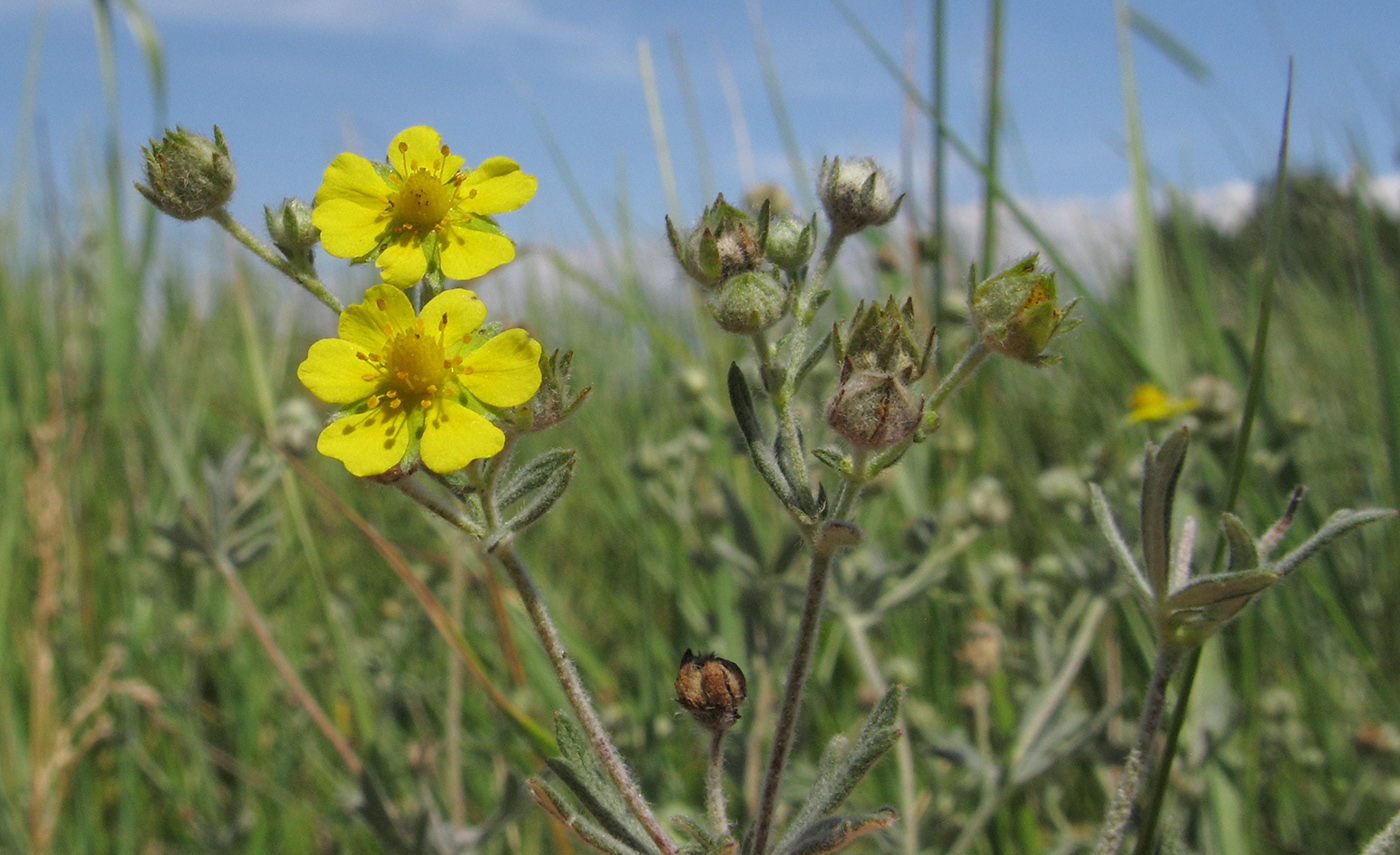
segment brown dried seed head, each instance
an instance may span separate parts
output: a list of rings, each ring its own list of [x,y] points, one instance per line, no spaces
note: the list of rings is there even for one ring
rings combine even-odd
[[[688,648],[683,656],[675,682],[677,701],[706,729],[725,729],[739,719],[738,706],[746,697],[746,682],[742,670],[735,663],[709,653],[695,654]]]

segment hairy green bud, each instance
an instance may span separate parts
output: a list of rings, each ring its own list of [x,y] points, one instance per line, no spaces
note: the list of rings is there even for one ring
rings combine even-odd
[[[695,229],[684,234],[679,233],[668,217],[666,221],[668,237],[674,254],[684,270],[702,286],[712,290],[731,277],[758,269],[762,264],[766,222],[760,223],[747,213],[728,204],[721,193],[713,205],[706,209]]]
[[[287,197],[275,209],[264,205],[266,225],[270,236],[274,244],[291,263],[309,267],[312,259],[312,250],[320,239],[320,231],[312,222],[312,208],[301,200],[293,197]]]
[[[765,257],[777,267],[793,274],[809,261],[815,248],[815,216],[807,223],[785,214],[778,214],[773,217],[769,225],[765,250]]]
[[[213,140],[178,127],[174,132],[167,130],[160,143],[152,140],[149,147],[142,147],[146,184],[135,183],[137,190],[160,211],[181,220],[192,221],[206,216],[226,204],[231,196],[236,182],[235,172],[224,138],[216,125]]]
[[[887,224],[896,216],[904,195],[895,197],[889,177],[869,158],[844,162],[839,158],[823,159],[818,181],[818,193],[834,233],[842,235],[854,234],[868,227]]]
[[[724,330],[738,334],[750,335],[766,330],[784,316],[789,306],[789,295],[787,290],[774,274],[763,272],[747,272],[726,279],[710,296],[707,303],[712,315]]]

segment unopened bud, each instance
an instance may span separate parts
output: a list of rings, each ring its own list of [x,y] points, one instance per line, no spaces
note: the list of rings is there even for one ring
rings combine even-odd
[[[809,261],[815,248],[815,217],[805,223],[785,214],[774,214],[770,222],[765,250],[765,257],[780,269],[794,273]]]
[[[1061,357],[1044,353],[1044,348],[1062,330],[1067,331],[1078,325],[1079,320],[1069,318],[1077,299],[1061,310],[1056,303],[1055,273],[1037,269],[1038,253],[1032,253],[1009,268],[971,288],[970,309],[975,330],[984,343],[996,352],[1033,366],[1045,366],[1058,362]]]
[[[747,213],[728,204],[721,193],[710,208],[706,209],[695,229],[682,235],[667,217],[667,233],[673,252],[685,271],[706,289],[713,289],[731,277],[758,269],[763,263],[762,237],[758,223]]]
[[[848,235],[856,233],[867,227],[883,225],[891,221],[898,212],[903,196],[895,197],[890,180],[871,158],[843,162],[839,157],[823,161],[818,181],[818,193],[834,233]]]
[[[750,335],[766,330],[783,317],[788,307],[788,291],[772,273],[760,272],[748,272],[727,279],[709,298],[708,306],[715,319],[724,330],[737,334]]]
[[[878,449],[893,445],[913,436],[921,422],[924,404],[922,397],[913,394],[904,382],[890,373],[876,370],[850,370],[849,360],[843,369],[843,379],[827,405],[826,420],[836,432],[859,448]]]
[[[738,707],[746,695],[746,681],[742,670],[733,662],[708,653],[696,655],[688,648],[683,655],[675,682],[676,699],[692,716],[699,725],[707,730],[725,730],[740,718]]]
[[[230,198],[236,182],[234,169],[224,138],[216,125],[213,140],[181,128],[166,133],[160,142],[151,141],[149,148],[143,147],[146,186],[136,182],[137,190],[160,211],[175,218],[188,221],[197,220],[221,208]]]
[[[288,260],[294,263],[309,266],[312,258],[311,250],[320,241],[320,231],[312,222],[312,208],[301,200],[293,197],[287,197],[275,209],[264,206],[267,229],[272,241]]]

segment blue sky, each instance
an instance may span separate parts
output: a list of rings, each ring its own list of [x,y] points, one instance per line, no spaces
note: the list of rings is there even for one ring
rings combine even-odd
[[[313,196],[326,163],[343,149],[380,159],[392,134],[411,124],[430,123],[469,164],[498,153],[512,157],[541,179],[536,201],[501,221],[517,238],[582,244],[588,236],[531,117],[526,97],[537,103],[591,203],[610,230],[616,228],[621,172],[635,229],[659,234],[666,209],[638,69],[638,41],[649,43],[683,207],[693,217],[705,201],[673,64],[672,42],[678,39],[694,82],[716,188],[738,194],[745,181],[719,71],[721,57],[732,73],[751,145],[755,176],[793,184],[764,88],[745,0],[686,2],[573,0],[145,0],[164,45],[169,79],[168,112],[156,117],[139,55],[125,26],[118,27],[121,122],[127,166],[135,175],[140,145],[159,121],[206,131],[217,122],[230,141],[240,180],[234,214],[259,226],[262,206],[288,195]],[[1400,3],[1389,0],[1226,0],[1141,3],[1141,9],[1187,45],[1210,69],[1207,82],[1195,81],[1140,37],[1134,43],[1148,152],[1160,180],[1202,189],[1269,173],[1275,155],[1288,56],[1296,56],[1294,164],[1345,169],[1353,141],[1377,172],[1393,172],[1400,131]],[[1005,20],[1006,169],[1012,188],[1028,199],[1106,198],[1127,186],[1112,6],[1109,0],[1010,1]],[[776,67],[809,169],[825,154],[875,156],[895,170],[900,168],[901,91],[826,0],[761,0],[761,10]],[[37,94],[38,157],[52,164],[66,199],[95,156],[104,118],[91,15],[81,0],[47,0]],[[0,4],[0,191],[12,189],[16,168],[27,169],[28,210],[36,209],[35,150],[16,160],[26,58],[38,6],[34,0],[7,0]],[[973,143],[981,135],[987,17],[984,3],[948,2],[948,121]],[[901,55],[911,21],[920,86],[928,86],[930,3],[848,0],[851,8],[893,54]],[[917,125],[915,196],[926,199],[927,122]],[[953,202],[974,202],[978,185],[965,170],[956,170],[946,186]]]

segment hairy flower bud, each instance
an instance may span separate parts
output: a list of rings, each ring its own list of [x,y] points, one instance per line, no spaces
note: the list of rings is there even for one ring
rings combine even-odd
[[[710,295],[707,304],[715,319],[724,330],[738,334],[750,335],[766,330],[783,317],[787,310],[789,293],[777,277],[768,272],[746,272],[727,279]]]
[[[714,289],[731,277],[758,269],[763,263],[763,230],[750,214],[728,204],[721,193],[710,208],[706,209],[695,229],[681,236],[667,217],[668,236],[673,252],[685,271],[706,289]]]
[[[289,261],[309,267],[312,256],[312,248],[320,241],[320,231],[312,222],[312,208],[300,199],[288,196],[276,209],[264,206],[266,225],[272,241]]]
[[[708,653],[696,655],[688,648],[682,658],[675,682],[676,699],[692,716],[699,725],[707,730],[725,730],[740,718],[738,706],[746,697],[746,681],[742,670],[733,662]]]
[[[1044,353],[1044,348],[1061,330],[1068,331],[1081,321],[1069,318],[1077,299],[1062,309],[1056,305],[1055,273],[1037,269],[1038,253],[1032,253],[1005,270],[971,288],[970,309],[975,330],[984,343],[996,352],[1034,366],[1045,366],[1058,362],[1061,357]]]
[[[924,403],[923,398],[912,393],[904,381],[891,373],[875,370],[850,370],[850,360],[844,364],[842,381],[827,405],[826,420],[835,431],[858,448],[879,449],[893,445],[913,436],[921,423]]]
[[[785,214],[778,214],[773,216],[768,228],[765,252],[766,258],[780,269],[794,273],[809,261],[815,248],[815,218],[805,223]]]
[[[871,158],[843,162],[839,157],[823,161],[818,180],[818,193],[834,233],[842,235],[854,234],[868,227],[887,224],[896,216],[904,195],[896,197],[889,179]]]
[[[174,132],[167,130],[160,143],[152,140],[149,148],[142,147],[147,185],[136,183],[137,190],[160,211],[175,218],[188,221],[199,219],[222,207],[231,197],[236,179],[233,165],[224,138],[216,125],[213,140],[178,127]]]

